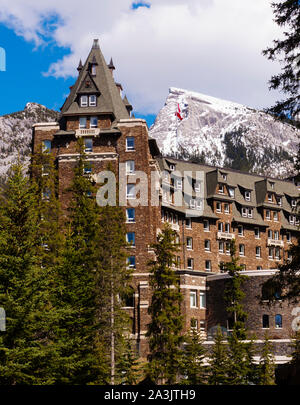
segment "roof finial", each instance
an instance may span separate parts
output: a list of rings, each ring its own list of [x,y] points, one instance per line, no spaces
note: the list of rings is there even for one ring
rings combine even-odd
[[[99,45],[99,39],[94,39],[93,46],[92,48],[95,49],[99,49],[100,48]]]
[[[81,71],[83,67],[81,58],[79,64],[77,68],[77,69],[79,73]]]

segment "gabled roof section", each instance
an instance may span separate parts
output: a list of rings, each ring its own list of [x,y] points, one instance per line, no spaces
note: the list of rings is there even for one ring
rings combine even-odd
[[[98,40],[94,40],[94,43],[86,61],[79,73],[77,80],[72,89],[61,110],[63,116],[89,113],[108,114],[112,114],[113,120],[117,121],[121,119],[129,119],[129,114],[123,101],[110,70],[99,47]],[[93,90],[97,91],[97,107],[80,107],[79,102],[79,95],[82,94],[87,78],[90,82]],[[92,65],[95,65],[96,71],[96,75],[91,75],[90,69]],[[88,88],[86,94],[91,94],[92,92]]]

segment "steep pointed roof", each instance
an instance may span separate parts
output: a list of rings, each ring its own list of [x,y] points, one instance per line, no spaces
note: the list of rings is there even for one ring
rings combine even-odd
[[[72,88],[69,95],[61,109],[61,112],[63,116],[94,113],[95,114],[112,114],[114,119],[115,120],[128,119],[129,114],[107,64],[100,49],[98,40],[95,40],[92,48],[84,65],[80,71],[76,82]],[[94,92],[97,94],[97,106],[93,107],[80,107],[79,100],[79,96],[85,92],[84,89],[86,89],[86,94],[90,94]],[[90,71],[91,64],[96,65],[96,75],[92,75]]]

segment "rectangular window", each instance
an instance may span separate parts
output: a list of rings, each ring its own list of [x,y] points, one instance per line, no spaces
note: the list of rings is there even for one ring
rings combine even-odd
[[[193,248],[193,239],[191,237],[187,237],[187,243],[186,241],[187,245],[187,249],[192,250]]]
[[[90,95],[89,98],[89,106],[96,106],[97,102],[97,99],[95,95]]]
[[[98,117],[96,116],[91,116],[90,121],[90,128],[97,128],[98,126]]]
[[[251,218],[253,217],[253,209],[252,208],[248,208],[248,217]]]
[[[268,239],[272,239],[273,235],[273,234],[272,230],[268,230]]]
[[[198,329],[198,320],[194,318],[193,317],[190,321],[190,326],[193,331],[193,329],[196,330]]]
[[[280,260],[280,247],[275,247],[275,258],[276,260]]]
[[[179,270],[181,266],[181,261],[180,256],[177,256],[176,261],[176,266]]]
[[[255,228],[254,231],[255,235],[255,239],[260,239],[260,232],[259,228]]]
[[[42,143],[42,152],[45,153],[50,153],[51,151],[51,140],[44,140]]]
[[[192,219],[191,218],[187,218],[185,219],[186,227],[186,228],[191,229],[192,227]]]
[[[245,254],[245,245],[244,244],[240,244],[239,247],[239,252],[240,256],[244,256]]]
[[[189,204],[191,209],[195,209],[196,205],[196,201],[193,199],[190,200],[190,204]]]
[[[133,208],[130,208],[126,209],[126,219],[127,223],[134,223],[135,221],[135,209]]]
[[[219,202],[217,202],[216,205],[216,212],[221,212],[222,208],[222,204]]]
[[[234,199],[235,193],[234,189],[230,187],[231,188],[228,188],[229,195],[232,199],[233,197]]]
[[[197,308],[197,291],[190,291],[190,307],[193,308]]]
[[[188,258],[187,261],[187,268],[189,269],[193,269],[194,267],[194,262],[193,258]]]
[[[127,137],[126,140],[126,151],[134,151],[135,149],[135,138],[133,137]]]
[[[200,292],[200,308],[206,308],[206,293],[204,292]]]
[[[133,174],[135,171],[135,162],[133,161],[126,161],[126,174],[129,175]]]
[[[244,208],[243,206],[242,211],[242,215],[243,217],[247,217],[248,212],[247,208]]]
[[[256,257],[259,258],[261,257],[261,247],[257,246],[256,249]]]
[[[135,246],[135,233],[133,232],[129,232],[126,234],[126,238],[127,244],[128,242],[131,246]]]
[[[182,188],[182,180],[181,179],[179,180],[178,178],[176,183],[177,189],[181,190]]]
[[[127,184],[127,199],[135,199],[136,197],[135,184]]]
[[[267,198],[268,201],[271,202],[272,202],[272,194],[270,193],[268,193]]]
[[[220,241],[222,242],[219,242],[218,246],[219,244],[219,248],[218,248],[220,253],[224,253],[224,242]]]
[[[265,328],[269,328],[269,315],[264,314],[262,318],[262,322],[263,326],[261,327]]]
[[[128,267],[131,268],[136,268],[136,260],[135,256],[129,256],[127,260],[128,260]]]
[[[94,63],[91,67],[91,72],[92,76],[96,76],[96,66]]]
[[[80,99],[80,106],[83,107],[87,107],[88,105],[88,97],[86,95],[82,95]]]
[[[84,129],[87,128],[87,118],[85,117],[80,117],[79,120],[79,127],[80,129]]]
[[[224,206],[224,211],[225,213],[229,213],[230,211],[230,207],[228,203],[225,203]]]
[[[224,223],[220,222],[218,224],[218,230],[219,232],[223,232],[223,224]]]
[[[195,192],[200,192],[201,190],[201,183],[199,182],[195,182],[195,187],[194,185]]]
[[[210,245],[210,240],[205,240],[204,243],[204,247],[205,251],[210,251],[211,250]]]
[[[205,232],[209,232],[210,230],[209,220],[204,220],[203,223],[204,230]]]
[[[291,205],[292,207],[296,207],[297,205],[297,203],[295,199],[292,199],[291,201]]]
[[[211,261],[210,260],[206,260],[205,263],[205,271],[210,272],[212,268],[211,265]]]
[[[229,255],[230,253],[230,242],[226,242],[225,245],[226,250],[226,254]]]
[[[269,259],[273,259],[273,247],[269,247],[268,251],[268,255]]]
[[[274,238],[275,240],[279,240],[279,231],[274,231]]]
[[[196,200],[196,208],[197,210],[201,210],[202,206],[202,200]]]
[[[90,163],[86,163],[84,167],[84,174],[91,174],[92,172],[92,164]]]
[[[245,199],[246,201],[250,201],[251,199],[251,192],[249,191],[245,191]]]
[[[277,200],[278,205],[282,206],[282,198],[280,197],[278,197]]]
[[[276,314],[275,317],[275,328],[282,328],[282,315],[278,314]]]
[[[287,243],[291,243],[291,232],[287,232],[286,237]]]
[[[86,153],[94,151],[93,150],[93,139],[91,138],[84,138],[84,150]]]
[[[229,223],[225,223],[225,233],[230,233],[230,224]]]
[[[278,212],[274,211],[273,215],[273,219],[274,221],[278,221]]]
[[[219,185],[218,191],[220,194],[224,194],[224,185],[220,184]]]
[[[270,210],[266,210],[266,219],[268,220],[272,219],[271,218]]]
[[[244,230],[242,225],[239,225],[238,228],[238,235],[240,236],[244,236]]]

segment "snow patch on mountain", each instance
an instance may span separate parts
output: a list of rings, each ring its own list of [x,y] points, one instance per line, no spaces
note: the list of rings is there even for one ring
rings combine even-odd
[[[18,156],[23,164],[27,166],[29,162],[31,150],[32,132],[32,127],[34,123],[43,122],[56,121],[58,118],[58,112],[48,109],[44,106],[36,103],[27,103],[24,110],[5,115],[0,117],[0,178],[4,179],[12,163],[17,162]]]
[[[281,122],[265,112],[253,109],[237,103],[178,88],[170,88],[166,102],[149,131],[150,136],[156,139],[159,147],[165,156],[172,156],[189,159],[193,158],[208,164],[231,167],[263,174],[284,177],[293,173],[293,159],[297,152],[299,140],[299,130],[289,124]],[[179,121],[175,114],[179,103],[183,120]],[[239,158],[242,164],[248,162],[244,167],[239,167]]]

